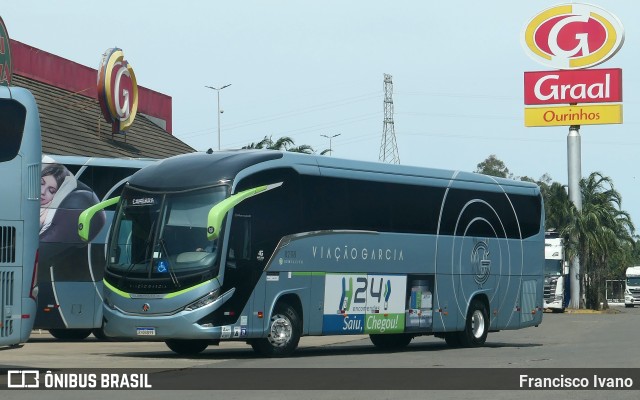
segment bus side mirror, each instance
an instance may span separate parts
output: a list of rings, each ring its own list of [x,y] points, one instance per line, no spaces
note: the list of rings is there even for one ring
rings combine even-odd
[[[207,240],[212,241],[218,238],[221,228],[222,222],[227,212],[241,202],[256,195],[281,186],[282,182],[266,185],[250,189],[234,194],[212,207],[208,214],[207,227]]]
[[[118,196],[99,203],[83,211],[80,215],[78,219],[78,234],[81,239],[85,242],[89,240],[90,226],[91,220],[96,213],[116,203],[120,200],[120,196]]]

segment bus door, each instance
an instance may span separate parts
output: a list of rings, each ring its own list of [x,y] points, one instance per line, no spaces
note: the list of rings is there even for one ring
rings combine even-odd
[[[253,252],[252,233],[252,218],[250,214],[242,214],[234,213],[231,225],[228,241],[222,288],[222,294],[232,289],[234,292],[230,299],[224,304],[218,313],[218,325],[241,325],[232,334],[234,338],[240,338],[256,328],[261,331],[262,327],[253,327],[256,320],[254,311],[264,310],[264,285],[260,285],[259,280],[265,261],[261,259]]]

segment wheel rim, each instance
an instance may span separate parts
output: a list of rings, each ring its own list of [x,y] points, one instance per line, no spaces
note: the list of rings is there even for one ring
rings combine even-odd
[[[471,327],[472,333],[475,338],[479,339],[483,336],[485,329],[485,319],[483,314],[481,310],[475,310],[472,316]]]
[[[290,340],[293,334],[293,327],[291,323],[287,317],[278,314],[272,317],[272,321],[271,325],[270,332],[268,339],[271,344],[276,347],[280,347],[286,345]]]

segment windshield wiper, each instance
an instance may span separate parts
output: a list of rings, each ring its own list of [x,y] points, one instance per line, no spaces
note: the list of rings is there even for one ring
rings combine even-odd
[[[175,273],[174,273],[172,264],[170,260],[170,256],[168,251],[166,247],[165,241],[161,238],[160,237],[159,241],[167,262],[169,274],[176,288],[180,288],[180,284]]]

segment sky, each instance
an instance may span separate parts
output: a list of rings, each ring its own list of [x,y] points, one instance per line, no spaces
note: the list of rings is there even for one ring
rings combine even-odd
[[[513,176],[539,178],[545,173],[567,185],[567,127],[524,127],[524,72],[552,70],[528,57],[519,41],[524,27],[539,11],[568,1],[461,0],[439,1],[328,0],[317,2],[295,0],[191,1],[140,0],[113,4],[89,0],[0,0],[0,15],[13,39],[96,69],[103,51],[119,46],[135,72],[138,84],[173,97],[173,134],[199,151],[217,147],[217,93],[205,87],[231,85],[220,92],[221,148],[238,148],[266,137],[290,136],[297,145],[308,144],[319,152],[330,147],[328,136],[339,135],[330,142],[334,157],[378,161],[383,129],[384,73],[393,76],[394,125],[401,164],[473,172],[491,153],[504,162]],[[622,197],[622,204],[640,230],[640,172],[634,167],[640,145],[637,135],[640,121],[640,26],[636,23],[640,12],[638,0],[587,0],[617,16],[625,29],[625,43],[615,56],[594,68],[623,68],[623,124],[585,126],[580,129],[583,178],[595,170],[611,178]]]

